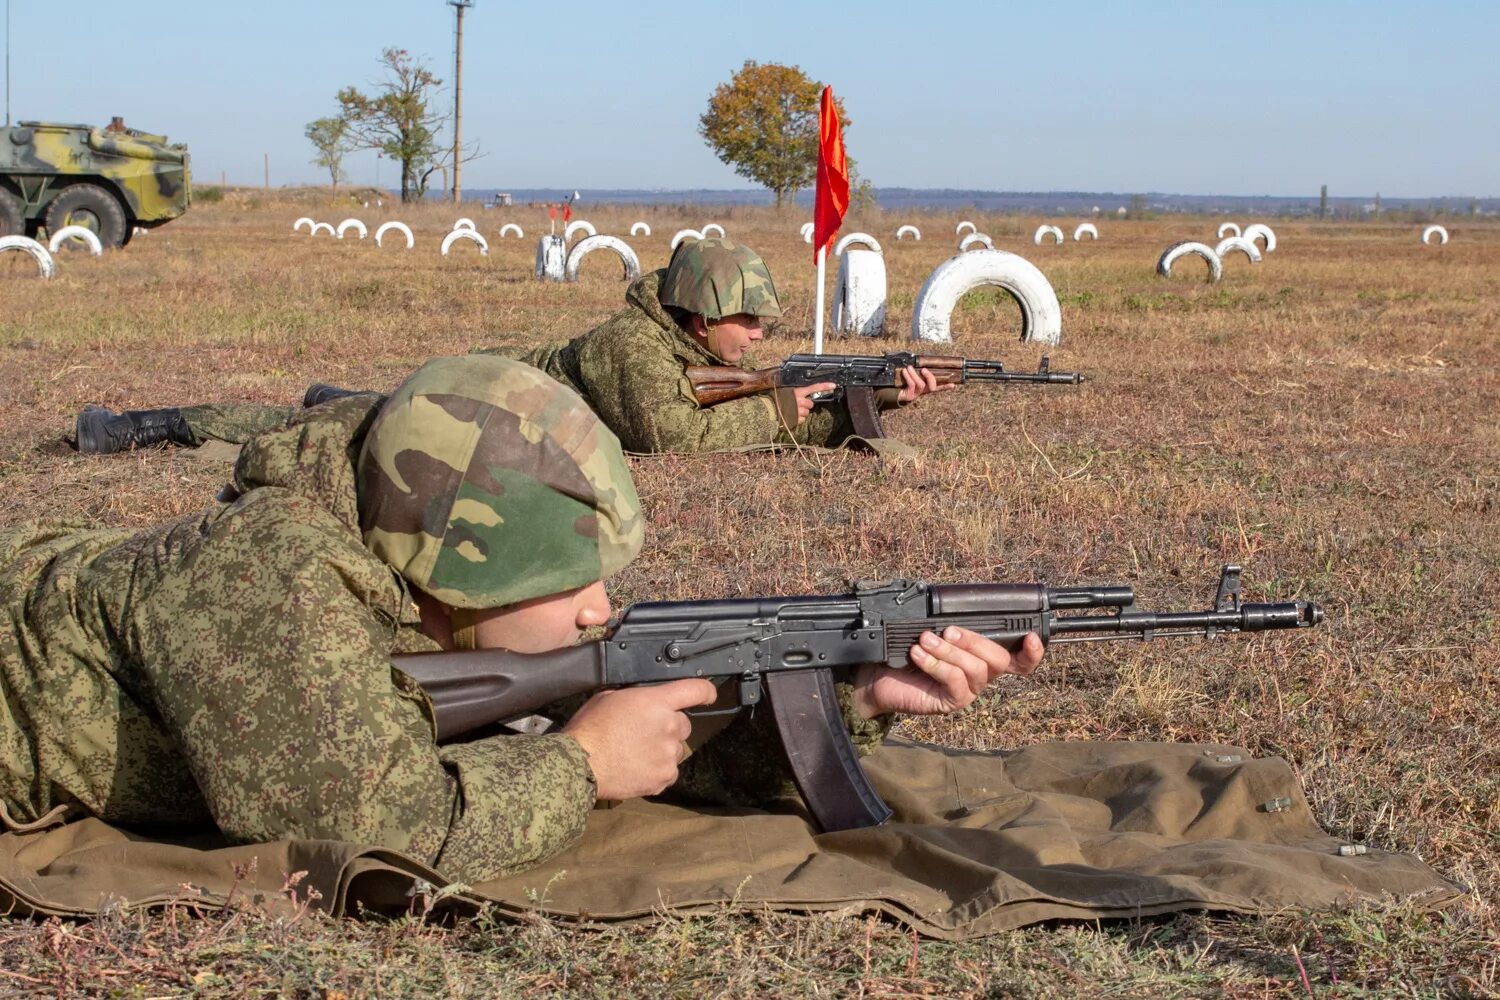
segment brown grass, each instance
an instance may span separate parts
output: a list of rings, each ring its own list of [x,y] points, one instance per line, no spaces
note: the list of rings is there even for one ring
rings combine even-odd
[[[888,465],[862,455],[664,457],[633,463],[652,526],[646,554],[613,585],[617,601],[832,589],[859,576],[1131,582],[1149,607],[1199,607],[1208,602],[1218,563],[1242,561],[1253,597],[1314,597],[1327,605],[1329,622],[1314,632],[1221,641],[1060,648],[1037,674],[955,718],[906,723],[910,735],[973,748],[1077,738],[1225,741],[1291,759],[1324,826],[1347,838],[1416,852],[1474,891],[1441,917],[1371,912],[1037,929],[970,946],[936,945],[863,920],[709,919],[589,932],[563,928],[305,920],[288,930],[269,917],[113,916],[90,925],[0,925],[0,990],[68,994],[279,993],[320,996],[476,992],[951,995],[1305,996],[1300,960],[1315,995],[1496,995],[1500,830],[1500,630],[1495,593],[1500,550],[1500,226],[1455,222],[1448,247],[1422,247],[1414,226],[1275,224],[1282,246],[1257,268],[1234,256],[1220,285],[1200,284],[1193,260],[1167,281],[1151,270],[1166,243],[1212,235],[1216,220],[1100,221],[1100,243],[1030,246],[1037,219],[969,214],[987,232],[1043,269],[1064,303],[1064,341],[1052,363],[1094,377],[1080,389],[963,390],[890,417],[888,431],[923,450],[919,462]],[[407,218],[419,234],[416,252],[290,234],[306,206],[238,192],[99,261],[68,256],[51,283],[29,277],[29,262],[0,256],[0,525],[43,515],[113,525],[145,525],[206,503],[226,470],[180,451],[80,459],[59,442],[82,403],[141,406],[208,400],[296,401],[310,380],[388,388],[426,357],[493,343],[528,344],[580,333],[618,307],[623,286],[613,257],[591,258],[576,286],[532,282],[537,210],[470,211],[488,235],[517,220],[529,236],[439,258],[436,243],[457,213],[448,208],[308,211],[325,220]],[[789,310],[757,357],[764,362],[809,345],[812,254],[795,233],[803,218],[750,210],[591,208],[579,213],[609,233],[646,218],[656,235],[633,241],[647,267],[664,265],[674,229],[716,220],[771,261]],[[899,348],[919,282],[952,251],[955,215],[875,215],[847,227],[875,232],[886,248],[894,338],[837,349]],[[1032,367],[1042,350],[1014,340],[1019,315],[1008,299],[979,291],[959,305],[953,351]],[[916,220],[924,241],[895,243],[895,226]]]

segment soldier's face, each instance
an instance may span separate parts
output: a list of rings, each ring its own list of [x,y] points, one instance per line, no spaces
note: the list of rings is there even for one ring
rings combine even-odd
[[[501,648],[524,653],[544,652],[576,645],[585,629],[606,624],[610,615],[610,604],[602,580],[586,586],[479,613],[476,617],[474,634],[475,646],[480,649]],[[452,632],[445,613],[431,613],[423,606],[423,630],[445,648],[453,648]],[[424,604],[422,594],[418,599],[419,606]]]
[[[588,586],[534,599],[492,611],[478,620],[475,629],[476,648],[503,648],[518,652],[542,652],[576,645],[585,629],[606,624],[610,615],[610,604],[602,580]]]
[[[747,312],[724,317],[716,321],[700,320],[704,328],[703,340],[708,350],[726,363],[736,363],[740,361],[751,344],[762,340],[764,336],[760,318]]]

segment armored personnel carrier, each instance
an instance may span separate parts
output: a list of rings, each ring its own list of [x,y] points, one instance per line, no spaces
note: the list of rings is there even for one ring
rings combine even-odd
[[[0,235],[36,235],[40,227],[53,234],[66,225],[80,225],[94,232],[106,248],[117,248],[128,242],[136,227],[153,228],[179,216],[191,205],[190,160],[185,144],[170,144],[166,137],[128,129],[118,117],[107,127],[27,121],[0,130]]]

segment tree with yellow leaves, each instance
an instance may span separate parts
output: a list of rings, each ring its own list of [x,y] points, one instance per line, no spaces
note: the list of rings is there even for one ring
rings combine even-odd
[[[798,190],[812,185],[815,178],[818,138],[818,106],[823,84],[812,80],[796,66],[749,61],[726,83],[719,85],[709,99],[707,111],[700,117],[699,132],[720,159],[740,175],[772,190],[778,208],[794,199]],[[841,127],[847,129],[850,123],[841,101],[836,100]]]

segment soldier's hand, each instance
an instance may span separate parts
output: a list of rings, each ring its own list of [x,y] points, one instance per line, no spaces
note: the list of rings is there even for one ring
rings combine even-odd
[[[908,655],[916,669],[894,669],[879,663],[862,666],[856,676],[854,695],[855,710],[865,718],[892,712],[919,715],[942,714],[966,709],[988,685],[1002,674],[1030,675],[1041,661],[1045,650],[1038,636],[1027,634],[1021,649],[1013,655],[998,644],[970,630],[950,625],[941,636],[929,631],[923,633]]]
[[[561,730],[575,739],[587,753],[600,800],[621,800],[660,793],[677,780],[679,764],[688,756],[687,741],[692,725],[684,709],[711,704],[717,699],[717,687],[708,680],[689,678],[661,684],[605,691],[592,696]]]
[[[927,394],[960,388],[957,382],[939,383],[936,374],[927,368],[917,369],[912,366],[907,366],[902,369],[901,376],[904,384],[897,400],[902,404],[908,404]]]
[[[799,387],[792,390],[796,402],[797,414],[797,424],[799,425],[805,421],[816,403],[812,398],[816,394],[834,391],[837,387],[836,383],[824,382],[803,387]]]

